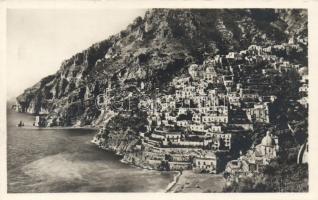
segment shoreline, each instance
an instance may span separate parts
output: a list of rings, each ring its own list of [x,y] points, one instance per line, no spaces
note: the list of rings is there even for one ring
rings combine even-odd
[[[45,127],[29,126],[25,126],[21,127],[18,127],[22,129],[27,129],[42,130],[99,130],[99,128],[93,127]]]
[[[173,181],[169,182],[165,189],[162,190],[162,193],[207,193],[205,192],[212,193],[222,193],[226,181],[222,175],[223,174],[212,174],[196,173],[191,170],[185,170],[183,171],[162,171],[164,172],[173,173]],[[149,166],[146,166],[134,164],[122,158],[119,161],[132,167],[145,170],[154,171],[161,172]],[[99,148],[114,153],[114,154],[123,156],[123,155],[116,153],[114,150],[102,147],[96,143],[92,142]]]
[[[194,171],[190,170],[184,170],[179,176],[178,175],[172,185],[172,182],[169,189],[168,187],[166,193],[223,193],[223,189],[226,181],[222,175],[223,174],[207,174],[195,173]]]
[[[173,173],[173,180],[167,185],[166,189],[164,189],[163,193],[167,193],[171,192],[173,188],[178,183],[180,176],[181,178],[182,172],[180,171],[161,171],[164,172],[169,172]],[[152,171],[160,172],[160,171],[153,168],[149,166],[145,166],[137,165],[127,161],[123,158],[119,160],[120,162],[128,165],[135,168]],[[122,155],[117,153],[110,149],[104,148],[97,144],[97,143],[90,141],[94,144],[99,148],[105,151],[108,151],[114,153],[115,155],[124,156]]]
[[[60,126],[44,127],[34,126],[33,127],[32,122],[24,126],[18,128],[26,129],[30,129],[51,130],[68,130],[72,129],[87,130],[97,130],[101,129],[97,126],[81,126]],[[30,113],[24,112],[18,112],[9,108],[9,110],[10,110],[15,113],[18,113],[34,117],[35,115]]]
[[[126,161],[123,159],[121,159],[120,162],[121,162],[128,165],[136,168],[143,169],[151,171],[164,172],[172,172],[174,177],[173,176],[173,180],[170,182],[169,183],[164,191],[164,193],[170,193],[173,188],[178,183],[180,176],[181,178],[182,172],[180,171],[160,171],[150,167],[146,166],[142,166],[134,164],[131,163]]]
[[[170,193],[174,187],[175,187],[179,180],[182,174],[182,172],[180,171],[176,171],[177,173],[174,177],[173,181],[169,183],[165,191],[165,193]]]

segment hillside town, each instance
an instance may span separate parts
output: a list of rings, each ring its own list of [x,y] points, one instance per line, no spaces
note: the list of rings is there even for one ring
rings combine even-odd
[[[286,124],[276,121],[282,114],[278,108],[283,99],[292,97],[285,94],[282,79],[290,81],[296,86],[288,89],[297,91],[297,95],[292,94],[293,99],[287,99],[295,109],[308,110],[308,71],[307,66],[293,63],[282,57],[289,52],[300,52],[304,50],[293,38],[287,43],[266,47],[251,45],[248,49],[237,52],[231,52],[226,55],[217,55],[206,58],[202,64],[190,64],[187,73],[173,79],[169,86],[173,92],[165,94],[159,92],[152,98],[140,100],[138,108],[147,112],[147,118],[148,124],[145,130],[139,133],[140,141],[135,147],[132,157],[127,158],[128,162],[137,163],[157,169],[166,170],[192,170],[199,173],[227,173],[227,181],[239,181],[239,177],[263,172],[266,167],[279,154],[281,142],[279,138],[279,133],[293,134],[296,127],[301,121],[287,119]],[[308,145],[305,140],[303,145],[298,154],[298,163],[307,163]],[[104,139],[97,134],[93,142],[103,145]],[[260,140],[249,141],[248,137],[258,135]],[[140,90],[145,88],[142,82]]]

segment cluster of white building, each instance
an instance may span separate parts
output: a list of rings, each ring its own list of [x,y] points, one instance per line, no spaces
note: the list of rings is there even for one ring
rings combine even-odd
[[[229,125],[233,125],[244,130],[253,130],[253,123],[262,123],[266,124],[271,123],[271,104],[276,101],[277,96],[269,94],[263,95],[262,91],[248,86],[261,84],[266,85],[271,83],[258,83],[259,77],[268,78],[269,73],[277,73],[277,74],[291,70],[299,70],[300,66],[291,63],[271,54],[275,50],[283,50],[288,47],[298,48],[290,44],[270,47],[261,47],[256,45],[252,45],[246,50],[240,51],[239,53],[231,52],[224,56],[217,55],[212,58],[207,59],[201,64],[191,64],[188,69],[188,76],[177,77],[172,81],[170,86],[175,89],[175,93],[158,97],[140,102],[140,106],[149,104],[148,117],[149,124],[148,128],[149,136],[145,137],[145,142],[157,148],[196,148],[207,149],[213,152],[229,152],[236,135],[229,129]],[[267,161],[262,164],[266,164],[268,160],[274,158],[278,149],[278,145],[272,148],[272,144],[263,149],[265,142],[261,145],[256,147],[258,154]],[[206,156],[201,157],[197,157],[193,165],[199,168],[209,168],[213,162],[218,160],[215,156],[209,160]],[[256,79],[252,75],[246,77],[246,80],[241,81],[242,77],[237,74],[248,73],[251,69],[256,71]],[[266,67],[261,69],[252,69],[260,62],[267,62]],[[306,82],[298,89],[302,92],[307,92],[306,87]],[[242,111],[243,115],[238,117],[235,112],[238,110]],[[268,135],[266,140],[273,140],[267,138],[272,137]],[[267,157],[270,153],[273,157]],[[202,163],[210,163],[203,166]]]

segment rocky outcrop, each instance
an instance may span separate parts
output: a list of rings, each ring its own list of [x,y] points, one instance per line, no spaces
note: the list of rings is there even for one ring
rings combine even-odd
[[[115,152],[116,154],[123,155],[130,152],[135,152],[135,148],[137,144],[140,144],[139,131],[145,130],[146,119],[144,115],[140,114],[136,115],[119,115],[113,114],[113,115],[99,132],[95,136],[92,142],[96,144],[103,149]]]

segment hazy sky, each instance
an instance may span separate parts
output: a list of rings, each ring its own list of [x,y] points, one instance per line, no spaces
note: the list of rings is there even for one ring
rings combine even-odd
[[[94,43],[103,40],[125,28],[135,17],[144,15],[145,10],[129,10],[125,9],[113,10],[59,10],[16,9],[7,11],[7,94],[9,99],[20,94],[27,88],[38,82],[41,78],[54,73],[58,70],[62,61],[87,48]]]

